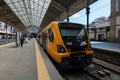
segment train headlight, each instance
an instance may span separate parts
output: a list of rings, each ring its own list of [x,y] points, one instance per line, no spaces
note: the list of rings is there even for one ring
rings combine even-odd
[[[66,51],[64,47],[60,45],[57,45],[57,52],[60,53],[65,53]]]
[[[88,44],[86,43],[88,42],[84,41],[82,42],[81,42],[80,46],[84,46]]]

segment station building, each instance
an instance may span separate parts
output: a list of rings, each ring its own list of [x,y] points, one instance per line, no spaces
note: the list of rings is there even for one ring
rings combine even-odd
[[[93,22],[93,24],[90,24],[90,27],[89,27],[89,35],[91,40],[97,40],[97,41],[108,41],[110,37],[110,20],[108,18],[104,18],[104,20],[101,20],[101,18],[103,18],[103,17],[97,18],[97,20]],[[98,21],[98,19],[100,20]],[[96,21],[98,21],[97,23]]]
[[[12,27],[8,25],[6,25],[5,24],[5,23],[0,21],[0,39],[7,39],[5,38],[10,39],[15,38],[15,31],[13,30],[16,30]],[[5,26],[6,26],[8,27],[6,28]],[[7,31],[5,30],[7,29]]]
[[[110,22],[110,41],[112,41],[117,42],[115,41],[119,42],[118,41],[120,42],[120,0],[111,0],[111,9]]]

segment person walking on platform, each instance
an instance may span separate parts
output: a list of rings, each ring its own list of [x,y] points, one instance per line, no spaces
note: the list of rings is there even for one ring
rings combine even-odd
[[[20,40],[21,47],[23,47],[24,39],[24,37],[21,37]]]

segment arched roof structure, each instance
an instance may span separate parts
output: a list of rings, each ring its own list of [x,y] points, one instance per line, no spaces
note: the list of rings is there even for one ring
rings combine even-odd
[[[91,4],[97,0],[1,0],[0,1],[0,20],[12,26],[13,26],[19,30],[24,32],[28,32],[26,31],[26,27],[27,27],[31,25],[36,25],[34,26],[39,27],[39,30],[43,29],[45,27],[52,21],[63,20],[67,18],[67,16],[70,16],[79,11],[87,6],[87,1],[89,1],[89,4]]]

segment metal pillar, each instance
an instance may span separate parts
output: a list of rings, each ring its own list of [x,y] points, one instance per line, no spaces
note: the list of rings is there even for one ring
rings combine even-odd
[[[7,25],[5,23],[6,35],[6,41],[8,39],[7,30]]]
[[[94,26],[94,41],[96,41],[96,34],[97,34],[96,30],[96,26]]]
[[[12,32],[13,34],[12,30],[12,26],[10,29],[11,35],[11,40],[12,38]]]
[[[20,32],[16,32],[16,46],[18,47],[20,44],[20,37],[21,33]]]
[[[69,22],[69,9],[67,9],[67,22]]]
[[[87,21],[87,31],[89,35],[89,17],[90,11],[89,4],[89,0],[87,0],[87,5],[86,9]]]

